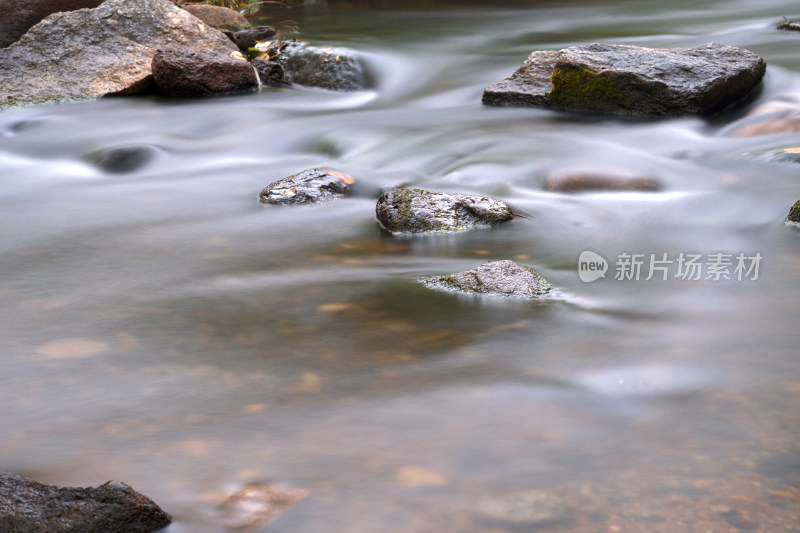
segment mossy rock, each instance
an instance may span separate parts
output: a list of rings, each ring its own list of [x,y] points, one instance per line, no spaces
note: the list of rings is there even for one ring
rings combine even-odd
[[[482,196],[462,194],[449,194],[412,188],[398,187],[381,194],[376,206],[376,216],[380,224],[390,232],[412,234],[434,232],[445,233],[468,230],[480,226],[486,227],[496,225],[511,220],[514,216],[510,206],[501,201]]]
[[[432,288],[439,288],[471,294],[480,294],[529,299],[538,298],[552,291],[552,285],[542,276],[532,268],[509,260],[502,260],[483,264],[474,269],[449,275],[423,279],[424,284]]]
[[[633,103],[632,98],[626,95],[615,81],[586,69],[556,69],[551,76],[552,88],[547,94],[550,101],[555,105],[579,109],[617,111],[621,109],[630,109]]]
[[[800,199],[791,208],[787,218],[787,221],[800,224]]]

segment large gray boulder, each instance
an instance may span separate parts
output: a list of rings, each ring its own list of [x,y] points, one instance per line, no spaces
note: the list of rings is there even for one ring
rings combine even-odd
[[[187,4],[182,8],[201,20],[207,25],[220,30],[228,30],[234,32],[251,28],[251,24],[243,15],[236,11],[227,7],[204,4]]]
[[[0,105],[42,101],[93,98],[109,95],[141,94],[152,90],[151,61],[157,49],[168,44],[182,44],[200,51],[210,51],[226,54],[239,50],[224,34],[204,24],[200,20],[166,0],[108,0],[96,8],[50,15],[28,31],[20,40],[0,52]]]
[[[529,299],[540,297],[551,291],[552,287],[550,283],[532,268],[507,260],[484,263],[474,269],[445,276],[424,279],[422,283],[433,288],[442,288],[461,292]]]
[[[478,195],[452,194],[400,187],[389,190],[380,196],[376,206],[376,216],[379,222],[384,228],[393,233],[401,233],[450,232],[466,230],[476,227],[496,225],[511,220],[514,216],[510,206],[501,201]]]
[[[0,0],[0,48],[4,48],[16,41],[37,23],[52,13],[71,11],[79,9],[96,7],[104,0]]]
[[[110,481],[96,488],[58,487],[44,484],[6,472],[0,472],[0,531],[25,533],[149,533],[165,527],[172,522],[170,516],[151,500],[125,484],[117,481]]]
[[[764,60],[758,55],[745,49],[714,43],[690,49],[656,49],[631,46],[593,43],[588,45],[571,47],[558,51],[533,52],[518,70],[507,79],[486,88],[483,95],[484,104],[535,106],[609,114],[665,116],[713,115],[745,99],[762,79],[766,68]]]
[[[258,89],[258,79],[254,70],[250,63],[243,59],[217,53],[197,51],[183,45],[167,45],[157,51],[152,60],[152,72],[155,83],[161,93],[168,96],[183,97],[205,96],[220,93],[229,93]]]

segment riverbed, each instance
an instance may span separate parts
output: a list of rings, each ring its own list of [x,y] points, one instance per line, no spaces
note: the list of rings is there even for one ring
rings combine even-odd
[[[783,221],[800,194],[800,166],[775,155],[800,144],[798,132],[744,137],[731,134],[745,113],[766,102],[800,100],[800,33],[775,31],[782,16],[798,15],[794,1],[667,1],[646,0],[435,5],[417,9],[315,7],[261,10],[253,24],[298,25],[301,39],[357,51],[368,61],[375,86],[355,93],[279,88],[241,96],[191,100],[128,97],[0,111],[0,401],[0,468],[54,484],[88,486],[119,478],[155,500],[176,519],[169,533],[226,532],[220,504],[234,492],[254,483],[308,491],[308,496],[264,527],[275,532],[657,532],[800,531],[800,386],[799,351],[800,232]],[[482,88],[511,74],[531,52],[597,41],[657,47],[691,47],[714,41],[757,51],[769,64],[762,88],[744,107],[712,119],[637,120],[480,105]],[[493,229],[424,237],[390,236],[375,223],[375,201],[382,188],[399,184],[493,196],[527,216]],[[532,266],[558,288],[558,298],[534,302],[458,295],[424,287],[418,278],[461,271],[501,258]],[[312,167],[333,168],[357,180],[352,197],[317,207],[269,208],[258,204],[258,192],[271,182]],[[661,192],[554,193],[542,189],[551,174],[585,168],[650,177],[662,185]],[[758,270],[689,279],[677,275],[680,254],[760,258]],[[143,150],[148,156],[130,172],[111,172],[98,163],[104,151],[123,147]],[[588,249],[609,261],[606,277],[586,283],[578,276],[578,256]],[[642,254],[642,276],[616,276],[622,254]],[[646,281],[651,255],[674,262]]]

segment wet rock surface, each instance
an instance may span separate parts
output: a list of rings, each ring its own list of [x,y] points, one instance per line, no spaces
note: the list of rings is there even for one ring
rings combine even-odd
[[[17,40],[34,25],[49,15],[58,12],[63,12],[86,8],[95,8],[104,0],[0,0],[0,48],[4,48]]]
[[[349,175],[327,169],[315,169],[307,170],[272,183],[259,193],[260,202],[265,204],[280,205],[310,204],[317,203],[345,196],[354,181]]]
[[[383,227],[393,233],[449,232],[467,230],[475,227],[496,225],[511,220],[514,216],[511,207],[501,201],[478,195],[452,194],[400,187],[389,190],[380,196],[376,206],[376,217]]]
[[[269,61],[262,58],[254,58],[251,62],[251,64],[258,74],[261,83],[265,85],[274,84],[278,84],[283,85],[282,81],[284,80],[285,75],[283,67],[278,63],[274,61]]]
[[[94,98],[108,95],[139,94],[152,91],[151,62],[156,49],[171,43],[186,45],[195,50],[227,54],[238,49],[224,34],[203,24],[190,14],[166,0],[108,0],[96,8],[50,15],[30,30],[18,41],[0,52],[0,105],[55,100]]]
[[[155,84],[160,93],[168,96],[183,97],[206,96],[219,93],[231,93],[258,89],[258,80],[252,66],[246,60],[211,52],[199,52],[185,46],[169,45],[158,50],[152,60],[152,71]]]
[[[333,48],[317,48],[306,43],[293,41],[281,43],[279,53],[276,59],[284,68],[286,73],[285,79],[289,82],[301,85],[346,92],[362,90],[368,87],[368,73],[363,60],[352,52]]]
[[[792,207],[787,217],[787,221],[800,224],[800,200],[798,200]]]
[[[0,531],[23,533],[148,533],[165,527],[171,523],[171,517],[149,499],[125,484],[117,481],[110,481],[96,488],[58,487],[44,484],[9,473],[0,472]]]
[[[250,22],[240,13],[232,9],[225,7],[206,4],[187,4],[182,8],[201,20],[208,26],[221,30],[229,30],[235,32],[251,28]]]
[[[234,40],[242,52],[247,52],[249,48],[255,47],[257,43],[270,39],[275,38],[276,34],[274,27],[270,26],[258,26],[260,27],[234,32]]]
[[[533,52],[518,70],[507,79],[486,88],[483,95],[484,104],[535,106],[606,114],[660,116],[713,115],[739,102],[748,96],[761,80],[767,66],[760,56],[745,49],[714,43],[690,49],[656,49],[633,46],[594,43],[566,48],[557,52]]]
[[[552,287],[549,282],[532,268],[507,260],[500,260],[486,263],[470,270],[440,277],[429,278],[422,281],[429,287],[456,290],[461,292],[520,298],[535,298],[551,292]]]

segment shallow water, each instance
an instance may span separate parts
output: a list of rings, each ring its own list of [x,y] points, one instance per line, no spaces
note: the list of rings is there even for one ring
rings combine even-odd
[[[0,468],[63,485],[97,485],[111,478],[124,480],[174,514],[173,532],[221,532],[219,505],[229,494],[252,482],[307,489],[311,494],[268,526],[276,532],[719,531],[800,531],[800,372],[797,364],[800,233],[782,221],[800,194],[797,164],[775,162],[775,152],[800,145],[800,134],[732,138],[731,124],[761,102],[800,99],[799,35],[772,29],[781,16],[797,14],[794,2],[762,2],[579,2],[400,10],[312,8],[262,11],[257,22],[297,21],[306,40],[354,49],[366,56],[377,81],[374,90],[351,94],[278,89],[251,95],[191,101],[139,98],[25,108],[0,112],[0,323],[4,324],[0,356]],[[713,120],[636,121],[481,106],[481,88],[510,74],[532,51],[595,41],[683,48],[715,40],[759,52],[769,64],[762,90],[746,107]],[[377,228],[373,210],[379,188],[397,183],[495,196],[530,216],[492,230],[417,238],[389,237]],[[621,253],[761,253],[759,280],[616,281],[613,264],[605,279],[583,284],[577,273],[577,256],[589,248],[612,262]],[[472,298],[426,289],[416,278],[468,269],[491,259],[514,259],[534,267],[560,289],[563,299],[538,303]],[[355,197],[316,208],[266,209],[257,204],[258,191],[272,181],[313,166],[334,167],[358,180]],[[663,192],[566,195],[542,191],[542,179],[559,168],[617,168],[660,180]],[[535,491],[561,503],[526,525],[485,515],[486,502],[521,491]],[[133,173],[106,173],[94,163],[103,149],[147,146],[152,157]]]

